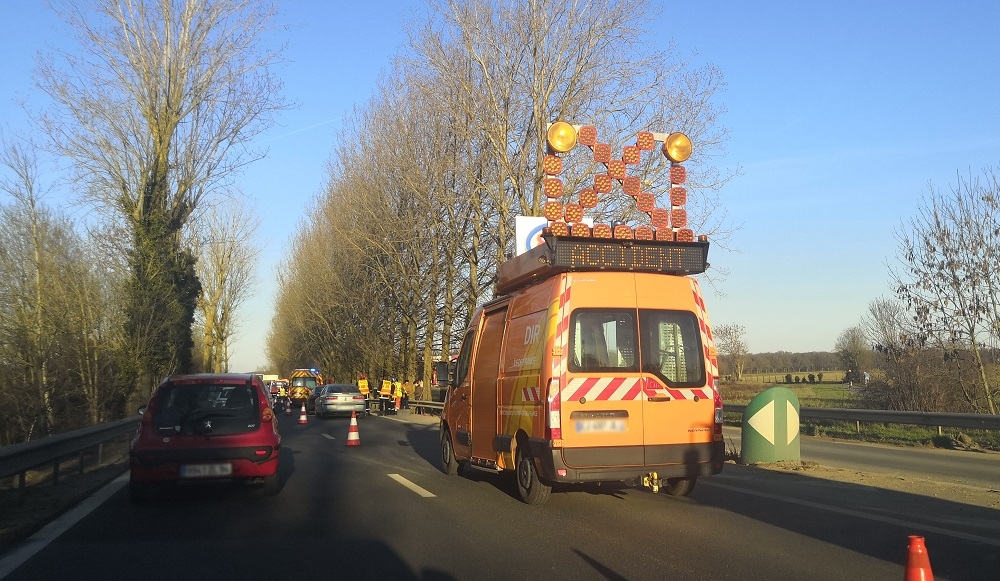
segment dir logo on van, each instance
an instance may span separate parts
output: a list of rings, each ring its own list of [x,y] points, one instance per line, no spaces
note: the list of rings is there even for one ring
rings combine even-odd
[[[545,217],[525,216],[515,216],[516,255],[522,254],[542,243],[542,239],[541,235],[543,230],[547,225],[548,221]],[[594,223],[592,217],[585,216],[582,221],[592,228]]]

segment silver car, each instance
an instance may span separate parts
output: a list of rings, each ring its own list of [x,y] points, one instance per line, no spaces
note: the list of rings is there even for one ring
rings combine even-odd
[[[315,401],[315,412],[318,418],[323,418],[333,415],[345,415],[350,416],[353,411],[359,417],[364,417],[366,408],[366,401],[364,396],[356,385],[350,384],[329,384],[324,386]]]

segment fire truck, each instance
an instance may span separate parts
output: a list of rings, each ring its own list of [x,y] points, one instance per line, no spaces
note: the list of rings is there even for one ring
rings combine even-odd
[[[549,125],[547,154],[543,160],[546,226],[542,244],[500,265],[495,297],[475,312],[449,379],[440,426],[441,467],[446,474],[456,474],[461,467],[493,472],[514,471],[520,498],[529,505],[545,502],[555,484],[590,482],[625,482],[674,495],[688,495],[699,477],[719,473],[723,468],[722,401],[718,391],[717,352],[696,275],[707,270],[708,239],[687,228],[684,161],[691,155],[691,143],[685,134],[638,133],[635,145],[625,146],[621,159],[611,159],[610,145],[597,141],[595,128],[560,122]],[[650,225],[586,225],[582,211],[596,206],[600,196],[611,195],[616,183],[649,217]],[[579,144],[589,147],[596,162],[606,167],[572,204],[562,202],[562,158]],[[668,162],[670,208],[656,208],[654,195],[642,192],[640,180],[625,171],[658,143]]]

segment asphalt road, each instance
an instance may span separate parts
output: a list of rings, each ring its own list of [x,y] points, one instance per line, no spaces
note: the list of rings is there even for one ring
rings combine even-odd
[[[1000,453],[924,448],[912,448],[851,441],[840,441],[822,437],[800,436],[800,448],[801,460],[820,464],[824,466],[897,476],[902,475],[921,478],[931,481],[978,487],[1000,491]],[[741,428],[726,426],[723,432],[729,446],[739,449]]]
[[[437,469],[438,431],[434,421],[405,416],[359,420],[360,446],[347,447],[348,420],[334,419],[299,425],[295,416],[281,416],[283,441],[280,495],[269,498],[254,487],[222,486],[178,489],[142,506],[129,503],[125,487],[107,489],[108,498],[60,536],[48,531],[26,548],[39,550],[28,558],[22,551],[0,559],[0,576],[18,559],[25,560],[4,579],[307,579],[831,579],[898,579],[903,575],[908,535],[924,535],[937,579],[1000,579],[1000,511],[880,488],[729,464],[721,475],[700,480],[691,496],[679,499],[636,488],[585,485],[557,490],[543,506],[528,506],[517,500],[512,478],[471,471],[454,478]]]

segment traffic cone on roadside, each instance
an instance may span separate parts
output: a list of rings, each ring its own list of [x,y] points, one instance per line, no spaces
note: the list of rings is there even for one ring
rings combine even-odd
[[[291,408],[290,403],[286,401],[282,403],[285,411],[285,415],[291,415]]]
[[[307,419],[306,405],[303,403],[301,408],[301,412],[298,424],[307,424],[308,420]]]
[[[909,536],[909,543],[906,566],[904,576],[904,581],[933,581],[934,577],[932,571],[928,553],[924,543],[924,537],[920,536]]]
[[[359,446],[360,444],[359,434],[356,413],[352,411],[351,419],[348,436],[346,444],[348,446]]]

